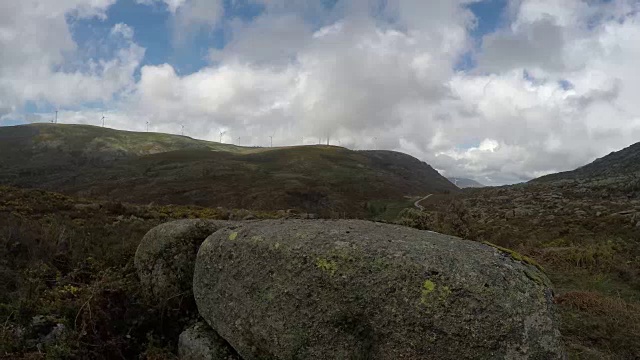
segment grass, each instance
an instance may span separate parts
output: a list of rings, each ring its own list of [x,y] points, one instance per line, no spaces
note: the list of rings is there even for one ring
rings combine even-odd
[[[406,209],[414,207],[414,201],[420,198],[406,198],[402,200],[376,200],[367,202],[366,206],[369,213],[370,219],[378,221],[391,222],[398,218],[401,212]]]

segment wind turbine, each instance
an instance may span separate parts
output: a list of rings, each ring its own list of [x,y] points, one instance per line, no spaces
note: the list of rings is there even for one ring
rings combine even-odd
[[[105,121],[106,117],[104,116],[104,112],[103,112],[101,120],[102,122],[102,127],[105,127]]]
[[[222,139],[223,135],[227,132],[225,131],[220,131],[220,141],[218,142],[222,143]]]
[[[241,138],[242,137],[238,137],[238,146],[240,146]]]
[[[270,140],[270,147],[273,147],[273,138],[275,134],[275,132],[273,135],[269,136]]]
[[[185,127],[182,123],[181,125],[181,135],[184,136],[184,129]]]
[[[146,132],[150,131],[149,130],[149,126],[150,122],[148,121],[146,121]]]
[[[57,124],[58,120],[58,110],[56,110],[55,113],[55,119],[54,123]]]

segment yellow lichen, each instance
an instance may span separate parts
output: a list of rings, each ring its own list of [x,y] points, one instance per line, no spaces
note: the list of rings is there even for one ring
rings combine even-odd
[[[423,284],[423,293],[429,294],[430,293],[435,290],[436,285],[430,280],[426,280]]]
[[[425,280],[422,285],[421,292],[422,290],[420,301],[422,305],[427,305],[431,303],[429,300],[435,298],[441,302],[446,301],[452,292],[448,286],[437,285],[433,281],[429,280]]]
[[[337,263],[334,261],[321,258],[316,259],[316,266],[323,271],[333,276],[337,270]]]
[[[229,235],[229,240],[233,241],[236,240],[237,236],[238,238],[238,233],[236,232],[234,232]]]

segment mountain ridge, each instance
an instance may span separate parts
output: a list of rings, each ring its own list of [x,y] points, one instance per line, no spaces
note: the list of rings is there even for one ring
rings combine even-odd
[[[110,198],[125,202],[210,206],[271,210],[293,208],[317,213],[332,212],[365,215],[367,202],[372,200],[399,199],[431,193],[454,192],[459,190],[429,165],[409,155],[391,151],[356,151],[334,146],[302,146],[271,148],[250,148],[204,141],[176,135],[129,132],[84,125],[35,124],[0,128],[0,152],[7,155],[0,158],[0,184],[40,188],[91,198]]]
[[[462,189],[465,188],[480,188],[485,187],[487,186],[475,180],[467,178],[455,177],[448,177],[448,180],[458,187]]]

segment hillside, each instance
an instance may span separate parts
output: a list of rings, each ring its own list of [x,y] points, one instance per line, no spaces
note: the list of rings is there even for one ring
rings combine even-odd
[[[379,200],[397,201],[407,196],[418,196],[430,193],[454,192],[459,190],[430,166],[408,155],[389,151],[355,151],[333,146],[304,146],[280,148],[248,148],[196,140],[187,137],[164,134],[128,132],[83,125],[34,124],[0,128],[0,184],[47,189],[90,198],[106,198],[135,203],[182,204],[263,210],[275,210],[292,208],[327,215],[331,213],[347,213],[351,215],[366,215],[367,202]]]
[[[562,187],[579,187],[586,191],[591,191],[602,196],[607,197],[613,195],[624,195],[630,198],[636,198],[640,197],[640,142],[626,148],[598,159],[591,163],[572,171],[562,172],[541,177],[530,182],[540,184],[544,183],[551,184]]]
[[[486,186],[474,180],[466,178],[452,177],[447,179],[458,187],[462,189],[463,188],[481,188]]]

